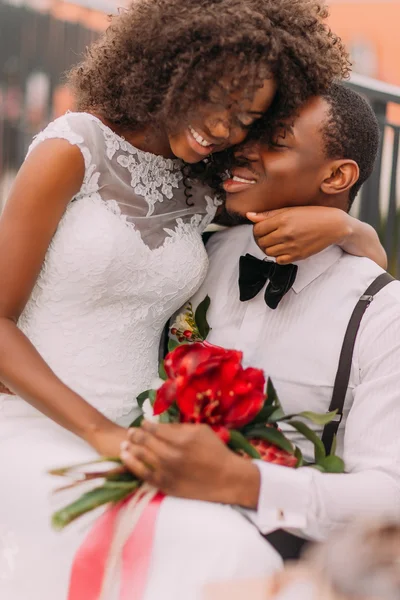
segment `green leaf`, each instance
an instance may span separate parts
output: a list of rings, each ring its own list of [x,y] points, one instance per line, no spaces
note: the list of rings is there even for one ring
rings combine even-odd
[[[146,399],[148,399],[152,390],[147,390],[138,395],[136,399],[139,407],[142,409],[144,403]]]
[[[168,344],[168,352],[171,352],[177,348],[180,344],[177,340],[171,339],[169,339]]]
[[[331,455],[316,464],[320,467],[321,465],[325,472],[332,473],[345,473],[345,466],[344,462],[340,457],[336,456],[331,456]]]
[[[166,412],[167,412],[168,416],[168,423],[179,423],[180,421],[180,412],[176,405],[171,405],[173,406],[170,406]]]
[[[281,405],[276,391],[271,379],[269,378],[268,377],[267,386],[267,401],[268,405],[274,404],[276,408],[281,408]]]
[[[112,483],[116,483],[120,484],[131,483],[134,481],[137,481],[137,477],[133,475],[130,471],[126,471],[123,473],[121,473],[113,475],[107,475],[106,479],[107,483],[107,484]]]
[[[168,408],[168,412],[170,416],[171,420],[171,421],[176,422],[174,421],[178,422],[180,418],[180,411],[176,403],[174,403]]]
[[[168,377],[165,370],[164,362],[163,359],[160,363],[159,368],[159,377],[164,381],[165,381],[169,378]]]
[[[135,481],[128,484],[124,483],[116,483],[109,482],[84,494],[74,502],[68,505],[62,509],[54,513],[52,517],[52,525],[56,530],[60,530],[81,516],[93,510],[98,507],[111,502],[115,503],[123,499],[137,489],[140,485],[140,481]]]
[[[316,413],[309,411],[305,411],[300,413],[287,414],[280,418],[279,417],[279,421],[285,421],[287,422],[294,418],[303,418],[309,420],[314,423],[323,426],[331,422],[335,417],[338,411],[333,411],[329,413]]]
[[[268,420],[269,423],[276,423],[280,421],[285,419],[285,414],[282,409],[281,407],[278,408],[274,410],[274,411],[270,416]]]
[[[163,424],[167,424],[171,423],[171,418],[169,414],[168,410],[159,415],[159,422]]]
[[[324,426],[332,421],[335,417],[337,413],[337,410],[327,413],[321,413],[323,414],[306,411],[302,412],[295,416],[304,418],[316,424]]]
[[[315,469],[323,473],[325,473],[326,472],[324,468],[321,465],[317,464],[313,464],[309,465],[310,467]]]
[[[235,451],[242,450],[252,458],[257,459],[261,458],[258,452],[239,431],[231,430],[230,435],[229,447]]]
[[[207,314],[211,301],[209,296],[207,295],[203,301],[199,304],[196,310],[194,319],[197,327],[201,336],[205,341],[210,331],[210,327],[207,320]]]
[[[137,428],[141,427],[141,425],[144,419],[144,415],[139,415],[129,426],[129,428]]]
[[[325,458],[326,454],[324,446],[321,440],[314,431],[311,430],[307,425],[302,422],[298,421],[290,421],[289,424],[300,433],[307,439],[312,442],[314,446],[315,458],[315,462],[319,463]]]
[[[90,466],[101,463],[110,462],[115,462],[122,465],[122,461],[117,457],[101,457],[92,461],[70,465],[65,467],[57,468],[52,469],[47,472],[51,475],[59,476],[74,477],[74,472],[79,473],[82,467]]]
[[[154,404],[156,397],[156,390],[150,390],[148,398],[149,398],[152,408],[154,405]]]
[[[245,432],[248,439],[259,439],[264,440],[282,449],[291,454],[294,454],[294,448],[290,441],[284,436],[284,434],[274,427],[257,426]]]
[[[301,451],[299,447],[296,447],[295,450],[294,455],[297,459],[296,469],[301,467],[304,466],[304,459]]]
[[[255,418],[248,424],[242,429],[243,433],[247,435],[247,430],[252,429],[255,425],[260,424],[265,425],[269,420],[271,416],[277,409],[273,406],[268,406],[267,401],[261,410]]]
[[[122,480],[107,480],[103,487],[108,489],[119,490],[122,492],[124,490],[131,490],[134,485],[134,489],[140,486],[143,482],[139,480],[131,474],[131,479],[126,480],[120,479]]]

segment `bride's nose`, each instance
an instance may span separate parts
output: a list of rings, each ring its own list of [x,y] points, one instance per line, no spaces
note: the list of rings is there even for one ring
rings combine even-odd
[[[228,120],[220,118],[210,120],[207,124],[208,130],[209,128],[210,133],[215,140],[226,140],[230,138],[231,130],[230,124]]]

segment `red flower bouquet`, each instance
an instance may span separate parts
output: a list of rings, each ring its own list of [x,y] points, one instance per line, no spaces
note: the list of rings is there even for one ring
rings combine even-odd
[[[258,369],[242,367],[242,352],[215,347],[204,340],[209,330],[206,319],[206,313],[209,303],[207,298],[193,315],[192,309],[180,316],[172,331],[179,339],[184,340],[183,344],[171,342],[171,350],[160,369],[160,375],[164,381],[159,389],[145,391],[137,398],[140,408],[150,401],[154,414],[163,422],[177,422],[209,425],[215,432],[232,450],[247,458],[258,459],[289,467],[313,466],[323,471],[340,472],[344,470],[343,460],[334,455],[326,456],[323,444],[314,431],[305,424],[305,419],[323,426],[335,417],[335,413],[321,415],[309,412],[303,412],[297,415],[285,415],[279,401],[271,380],[265,381],[264,373]],[[76,501],[53,515],[53,525],[57,528],[62,528],[81,515],[105,503],[119,501],[136,492],[142,483],[134,475],[127,471],[118,459],[101,459],[97,462],[105,461],[119,463],[113,469],[94,472],[79,471],[76,466],[52,471],[57,475],[79,476],[78,482],[101,478],[105,481],[98,487],[83,495]],[[284,422],[314,444],[315,458],[314,463],[306,463],[299,448],[293,445],[278,426]],[[144,416],[140,416],[131,426],[140,426]]]
[[[154,414],[159,415],[175,404],[179,412],[181,423],[206,423],[226,442],[230,441],[228,429],[240,428],[255,418],[263,406],[265,397],[265,380],[263,372],[257,369],[242,369],[242,353],[234,350],[227,350],[198,342],[193,344],[178,347],[167,356],[164,364],[168,379],[157,392],[154,407]]]

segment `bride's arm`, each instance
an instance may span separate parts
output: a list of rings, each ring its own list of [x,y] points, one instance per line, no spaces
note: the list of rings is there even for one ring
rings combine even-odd
[[[41,268],[49,245],[68,203],[81,187],[84,175],[84,163],[81,151],[64,140],[46,140],[32,151],[18,174],[0,221],[0,379],[8,388],[65,428],[84,439],[100,453],[111,456],[118,455],[120,442],[124,439],[126,430],[110,421],[83,399],[60,381],[24,334],[17,328],[16,323],[28,300]]]

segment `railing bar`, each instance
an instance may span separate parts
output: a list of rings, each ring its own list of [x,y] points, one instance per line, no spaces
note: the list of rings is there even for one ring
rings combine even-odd
[[[374,109],[377,115],[381,130],[381,134],[377,158],[375,164],[374,170],[368,181],[364,185],[361,200],[359,218],[368,223],[379,231],[380,225],[380,204],[379,204],[383,154],[383,149],[385,134],[385,126],[384,126],[386,111],[386,105],[383,103],[375,103]]]
[[[350,81],[346,82],[347,85],[360,93],[367,95],[372,101],[398,103],[400,98],[400,86],[393,85],[354,73],[353,74]]]
[[[389,127],[396,131],[400,131],[400,125],[395,124],[390,122],[383,119],[378,118],[378,122],[381,126],[388,127]],[[400,101],[399,104],[400,106]]]
[[[400,278],[400,215],[397,203],[397,185],[399,169],[399,163],[398,161],[400,153],[400,133],[396,131],[395,139],[396,143],[396,147],[394,149],[395,158],[393,158],[392,168],[393,170],[392,174],[391,193],[391,197],[393,194],[394,212],[394,218],[393,220],[395,225],[394,236],[395,245],[393,251],[393,258],[397,257],[396,263],[394,266],[393,271],[396,277]],[[397,253],[395,252],[397,247]],[[390,255],[388,255],[390,260]]]
[[[399,156],[399,150],[400,132],[397,128],[394,132],[393,148],[390,187],[389,205],[387,217],[386,227],[385,246],[388,256],[391,257],[395,255],[396,248],[397,226],[396,228],[397,196],[397,168]]]

